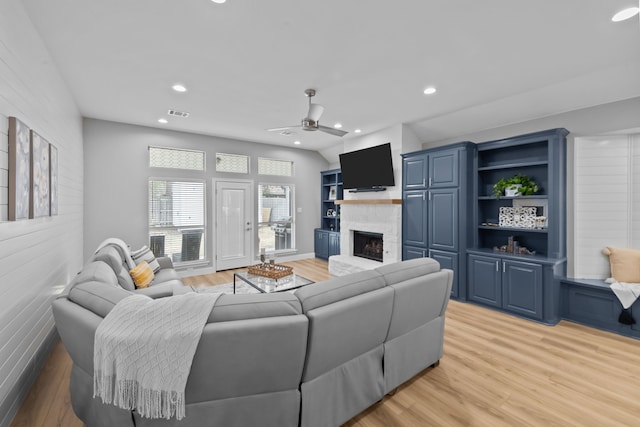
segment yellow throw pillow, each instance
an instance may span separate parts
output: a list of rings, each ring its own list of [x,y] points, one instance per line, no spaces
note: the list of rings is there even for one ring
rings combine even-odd
[[[130,270],[130,274],[135,284],[136,288],[147,288],[153,280],[155,276],[153,271],[150,265],[145,261],[141,261],[134,269]]]
[[[611,272],[611,275],[617,282],[640,283],[640,250],[627,248],[617,248],[608,246],[603,249],[603,253],[609,256]]]

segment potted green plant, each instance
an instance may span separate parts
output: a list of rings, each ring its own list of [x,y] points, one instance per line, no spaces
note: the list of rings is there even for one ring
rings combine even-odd
[[[493,185],[494,196],[498,199],[505,195],[509,197],[531,195],[535,194],[540,189],[535,182],[524,174],[517,174],[510,178],[503,178]]]

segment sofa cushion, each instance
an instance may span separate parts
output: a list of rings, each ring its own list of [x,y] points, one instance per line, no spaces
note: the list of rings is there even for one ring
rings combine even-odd
[[[281,293],[257,294],[225,294],[219,297],[208,319],[208,323],[231,321],[282,316],[298,315],[302,313],[300,302],[293,294],[286,292]]]
[[[153,285],[159,284],[167,282],[178,282],[182,284],[182,280],[178,274],[174,269],[170,268],[168,269],[162,269],[155,274]]]
[[[435,272],[440,271],[440,264],[436,261],[430,258],[419,258],[390,264],[383,265],[375,269],[375,270],[383,276],[387,285],[391,285],[429,274]]]
[[[74,277],[71,283],[72,287],[78,284],[92,281],[118,286],[118,281],[116,276],[112,269],[106,264],[100,261],[93,261],[84,266],[82,270]]]
[[[116,275],[119,285],[126,290],[134,290],[135,286],[127,268],[124,266],[124,262],[120,253],[114,246],[105,246],[93,255],[92,260],[105,262],[106,264],[110,266]]]
[[[146,261],[152,269],[154,273],[157,273],[161,267],[152,251],[146,246],[144,246],[137,250],[132,252],[131,255],[136,265],[139,265],[141,262]]]
[[[313,309],[375,290],[385,286],[385,282],[381,274],[374,270],[368,270],[334,278],[329,280],[308,285],[297,290],[294,294],[301,302],[304,314]]]
[[[70,290],[67,298],[71,301],[104,318],[109,313],[116,303],[132,294],[131,292],[115,286],[105,286],[104,283],[93,281],[83,283],[79,283]]]

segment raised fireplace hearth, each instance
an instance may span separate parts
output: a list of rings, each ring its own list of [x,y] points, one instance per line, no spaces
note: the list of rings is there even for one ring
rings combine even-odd
[[[353,231],[353,255],[359,257],[381,262],[383,262],[383,234],[359,231]]]

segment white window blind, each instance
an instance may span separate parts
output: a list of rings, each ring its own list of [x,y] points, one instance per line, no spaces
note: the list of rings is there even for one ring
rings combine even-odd
[[[167,168],[202,171],[205,171],[205,153],[202,151],[188,150],[173,148],[166,148],[149,146],[149,167]]]
[[[258,173],[261,175],[284,176],[293,176],[293,161],[282,160],[263,158],[258,158]]]
[[[216,172],[225,172],[238,173],[249,174],[249,157],[244,155],[240,155],[220,153],[216,153]]]
[[[205,219],[205,183],[201,181],[195,181],[163,179],[149,179],[149,226],[150,246],[156,256],[169,256],[177,263],[189,261],[204,260],[204,238],[206,234]]]

